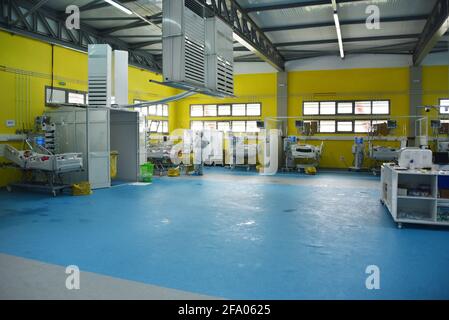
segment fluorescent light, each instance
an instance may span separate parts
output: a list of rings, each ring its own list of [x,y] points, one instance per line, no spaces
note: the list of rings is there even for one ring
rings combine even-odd
[[[332,4],[334,12],[337,11],[337,5],[336,0],[331,0],[332,2]]]
[[[345,56],[343,45],[341,30],[338,14],[336,13],[334,13],[334,17],[336,28],[338,40],[339,45],[340,53],[341,58],[343,59]]]
[[[108,3],[125,13],[129,15],[133,14],[132,13],[132,11],[131,11],[122,5],[112,0],[103,0]]]

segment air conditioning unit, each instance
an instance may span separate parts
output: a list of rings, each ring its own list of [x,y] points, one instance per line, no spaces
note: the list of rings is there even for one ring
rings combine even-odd
[[[216,17],[211,17],[206,20],[206,58],[207,62],[206,77],[206,86],[211,90],[216,91],[225,95],[234,95],[233,68],[233,29],[220,19]]]
[[[112,74],[111,70],[112,62],[112,50],[110,46],[106,44],[93,44],[88,46],[88,103],[90,107],[111,107],[112,79]]]
[[[204,7],[194,0],[163,0],[163,72],[164,82],[171,82],[175,83],[180,87],[206,88],[206,84],[205,67],[206,69],[205,46],[205,29],[206,21],[204,11]]]

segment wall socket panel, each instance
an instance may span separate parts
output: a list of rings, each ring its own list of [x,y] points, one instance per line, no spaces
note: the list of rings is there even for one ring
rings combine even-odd
[[[16,123],[15,120],[6,120],[6,127],[11,128],[11,127],[15,127]]]

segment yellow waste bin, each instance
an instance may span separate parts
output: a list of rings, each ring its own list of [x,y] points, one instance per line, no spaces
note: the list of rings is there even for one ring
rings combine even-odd
[[[80,182],[80,183],[72,185],[72,195],[75,196],[80,196],[93,194],[92,193],[91,187],[89,182]]]
[[[117,166],[119,153],[116,151],[111,151],[110,154],[110,171],[111,179],[116,178],[117,174]]]

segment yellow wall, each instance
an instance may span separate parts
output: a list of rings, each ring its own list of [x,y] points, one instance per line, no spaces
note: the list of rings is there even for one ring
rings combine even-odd
[[[288,76],[288,116],[293,117],[302,117],[302,101],[385,99],[391,100],[392,117],[408,116],[409,102],[409,68],[386,68],[384,69],[363,69],[320,71],[306,71],[290,72]],[[50,77],[51,71],[51,45],[38,41],[0,31],[0,91],[0,104],[2,108],[0,115],[0,134],[13,134],[17,128],[7,128],[4,122],[8,119],[17,119],[16,111],[17,85],[29,77],[30,89],[30,115],[22,117],[21,126],[31,126],[34,117],[42,113],[44,109],[44,87],[51,85]],[[277,106],[277,74],[235,75],[235,98],[225,99],[212,98],[198,95],[170,104],[169,111],[169,126],[171,131],[177,128],[190,128],[190,120],[236,120],[244,118],[190,118],[190,104],[242,103],[261,102],[263,116],[249,119],[261,119],[276,116]],[[54,86],[87,91],[87,57],[85,53],[55,46]],[[161,80],[161,76],[138,68],[129,67],[129,103],[135,100],[153,100],[174,95],[179,91],[148,82],[150,79]],[[423,67],[423,104],[437,104],[439,98],[449,97],[448,66]],[[333,141],[325,143],[321,167],[344,168],[351,165],[353,157],[351,153],[352,141]],[[17,173],[10,170],[0,169],[0,186],[18,177]],[[20,77],[13,72],[4,68],[23,70],[27,75]],[[289,123],[289,134],[296,134],[293,118]],[[399,122],[400,128],[396,135],[403,135],[406,121]]]

